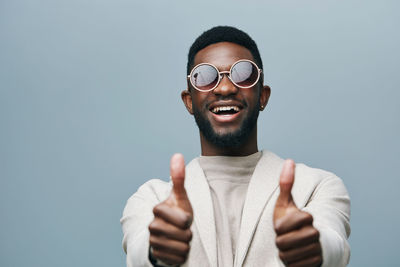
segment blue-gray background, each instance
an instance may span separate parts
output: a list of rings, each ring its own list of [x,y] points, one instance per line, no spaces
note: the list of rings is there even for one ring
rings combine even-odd
[[[398,243],[400,218],[398,206],[400,131],[400,85],[399,64],[400,60],[399,1],[310,1],[127,1],[122,0],[104,1],[75,0],[71,1],[12,1],[0,0],[0,266],[124,266],[125,258],[121,245],[122,235],[119,220],[126,201],[139,185],[152,177],[168,178],[170,156],[175,152],[182,152],[188,161],[200,153],[198,133],[193,119],[185,110],[180,98],[180,91],[186,88],[186,57],[189,46],[200,33],[215,25],[234,25],[246,31],[257,41],[265,65],[266,81],[272,88],[270,103],[259,119],[259,147],[271,150],[283,157],[289,157],[312,166],[330,170],[343,178],[352,198],[351,266],[395,266],[398,262]]]

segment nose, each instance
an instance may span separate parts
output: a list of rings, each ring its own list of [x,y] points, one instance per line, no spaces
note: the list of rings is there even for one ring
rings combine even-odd
[[[227,96],[228,95],[235,94],[238,92],[238,88],[233,84],[226,73],[221,73],[222,76],[220,81],[217,87],[213,90],[214,94]]]

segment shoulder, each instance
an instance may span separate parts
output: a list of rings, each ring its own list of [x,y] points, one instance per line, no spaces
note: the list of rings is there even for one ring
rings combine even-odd
[[[299,206],[305,205],[311,197],[316,197],[333,196],[338,194],[347,196],[348,194],[342,179],[332,172],[317,168],[314,168],[302,163],[296,163],[295,178],[294,185],[292,191],[293,196]],[[279,179],[284,160],[272,152],[264,150],[263,153],[263,158],[274,162],[277,169],[277,179]]]
[[[342,179],[332,172],[324,170],[317,168],[313,168],[302,163],[296,163],[295,180],[295,184],[297,179],[300,187],[303,184],[312,184],[316,186],[316,187],[320,187],[328,185],[333,185],[344,186]]]
[[[349,214],[350,212],[350,196],[342,179],[333,173],[325,170],[310,167],[304,164],[296,164],[295,180],[294,185],[292,190],[293,196],[307,196],[303,198],[304,202],[304,206],[310,205],[312,201],[317,201],[326,205],[335,204],[333,205]]]
[[[302,183],[307,183],[318,184],[328,179],[332,179],[337,181],[342,180],[337,176],[331,172],[317,168],[314,168],[302,163],[296,163],[295,178],[295,184],[296,180]],[[279,169],[279,174],[281,170],[285,160],[272,152],[267,150],[263,150],[262,158],[264,162],[268,162],[270,165],[274,165],[275,168]]]
[[[151,211],[154,206],[163,201],[167,198],[170,192],[171,188],[171,183],[157,179],[151,179],[139,187],[137,191],[134,194],[130,196],[126,203],[123,214],[125,215],[134,211],[143,210],[147,210]]]
[[[162,201],[168,196],[172,186],[171,182],[167,182],[159,179],[152,179],[150,180],[149,180],[139,187],[137,191],[129,198],[128,202],[133,199],[139,199],[153,201],[157,203],[161,202]]]
[[[325,182],[328,180],[342,181],[341,180],[337,175],[332,172],[317,168],[314,168],[302,163],[296,163],[295,177],[300,181],[307,183],[307,182],[312,183],[319,184]]]

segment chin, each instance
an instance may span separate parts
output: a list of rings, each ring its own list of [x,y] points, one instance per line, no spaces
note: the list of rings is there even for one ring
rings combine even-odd
[[[248,138],[242,138],[244,137],[237,134],[226,134],[224,135],[216,136],[211,140],[213,144],[218,147],[225,148],[239,147],[243,144],[244,144],[247,139]]]
[[[200,131],[206,140],[211,143],[218,147],[224,148],[233,147],[238,147],[247,142],[249,138],[255,129],[259,113],[257,108],[246,114],[242,114],[243,117],[233,123],[220,123],[226,126],[220,125],[214,125],[215,120],[206,116],[207,112],[203,113],[194,106],[194,115],[196,123],[198,126]]]
[[[239,147],[247,141],[251,134],[254,129],[255,125],[247,125],[244,123],[239,127],[234,127],[237,129],[231,129],[227,128],[219,129],[214,128],[209,121],[206,120],[202,121],[196,121],[199,128],[201,132],[205,139],[214,145],[218,147],[224,148],[233,147]]]

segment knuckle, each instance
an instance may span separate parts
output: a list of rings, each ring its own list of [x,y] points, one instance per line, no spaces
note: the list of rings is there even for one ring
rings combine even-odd
[[[157,228],[157,222],[154,220],[149,224],[148,228],[150,232],[154,232]]]
[[[310,225],[313,221],[313,217],[310,213],[306,212],[302,212],[302,217],[303,217],[302,219],[304,223],[309,223]]]
[[[182,218],[176,218],[176,222],[173,223],[173,225],[175,225],[180,231],[184,231],[186,229],[185,224],[185,220]]]
[[[162,206],[161,205],[163,204],[159,204],[155,206],[154,206],[153,210],[153,214],[156,215],[157,215],[161,212]]]
[[[275,241],[276,244],[279,249],[281,249],[282,245],[283,245],[283,241],[281,237],[277,237]]]
[[[316,228],[312,227],[310,230],[310,232],[311,236],[315,238],[319,238],[319,232]]]
[[[186,233],[186,237],[187,241],[191,241],[193,236],[192,231],[191,230],[187,230]]]
[[[148,227],[150,232],[150,233],[154,233],[155,234],[161,232],[163,232],[163,225],[162,220],[161,220],[157,218],[155,218],[150,224]]]
[[[187,217],[189,226],[192,224],[193,220],[193,216],[190,214],[188,214],[188,219]]]
[[[285,259],[285,254],[281,251],[279,251],[279,257],[284,263]]]
[[[312,221],[313,220],[313,216],[309,213],[308,212],[304,212],[305,216],[305,218]]]
[[[157,245],[156,238],[154,236],[150,236],[149,238],[149,242],[151,246]]]
[[[186,256],[189,252],[190,250],[190,248],[189,244],[185,244],[183,247],[183,251]]]
[[[322,257],[319,255],[312,258],[312,263],[314,264],[318,264],[322,262]]]
[[[191,215],[190,215],[186,213],[185,213],[183,217],[182,225],[184,228],[188,228],[190,227],[192,222],[192,218]]]
[[[317,243],[315,244],[316,246],[316,250],[319,254],[320,253],[322,252],[322,248],[320,244],[321,243]]]
[[[281,229],[280,225],[282,225],[280,223],[276,223],[274,227],[274,231],[277,233],[279,233]]]

